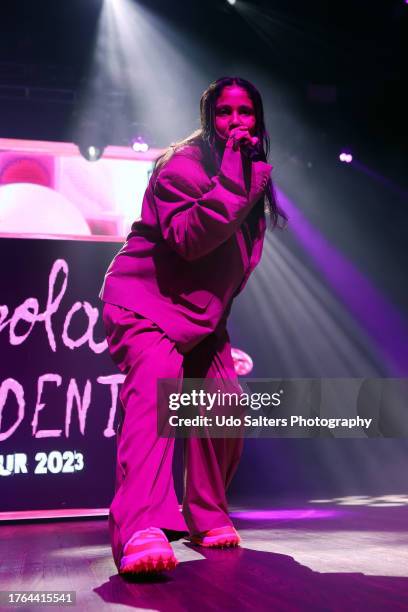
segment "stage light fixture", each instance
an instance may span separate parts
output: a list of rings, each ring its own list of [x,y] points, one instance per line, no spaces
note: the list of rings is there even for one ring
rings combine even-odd
[[[77,122],[76,135],[74,142],[76,143],[81,154],[87,161],[94,162],[99,160],[102,156],[106,147],[109,142],[109,136],[107,132],[107,127],[109,124],[109,114],[104,114],[100,119],[85,113],[83,116],[78,115],[74,115]],[[93,114],[96,112],[93,110]]]
[[[142,136],[138,136],[134,138],[133,138],[131,142],[131,146],[134,151],[137,152],[147,152],[149,148],[149,146]]]
[[[137,121],[133,121],[128,128],[128,132],[131,136],[129,143],[132,149],[136,152],[147,152],[150,147],[152,143],[153,139],[148,126],[144,124]]]
[[[231,6],[235,5],[236,1],[237,0],[227,0],[228,4],[233,5]]]
[[[346,163],[351,163],[353,159],[353,157],[351,153],[343,151],[343,152],[340,153],[339,158],[340,161]]]
[[[87,161],[93,162],[98,161],[102,157],[105,147],[100,145],[88,145],[80,144],[78,147],[81,154]]]

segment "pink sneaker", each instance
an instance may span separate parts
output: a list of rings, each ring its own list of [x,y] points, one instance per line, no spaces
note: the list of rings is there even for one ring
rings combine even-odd
[[[171,570],[175,568],[178,563],[171,546],[162,530],[155,527],[151,527],[146,529],[135,532],[125,546],[119,569],[119,574],[159,572],[165,570]]]
[[[200,534],[190,536],[190,541],[194,544],[205,547],[234,547],[239,545],[242,539],[232,525],[228,525],[221,527],[212,529]]]

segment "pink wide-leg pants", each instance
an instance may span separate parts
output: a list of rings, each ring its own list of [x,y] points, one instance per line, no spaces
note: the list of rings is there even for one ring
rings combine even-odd
[[[243,438],[185,438],[184,443],[184,494],[181,514],[174,488],[172,469],[174,439],[157,436],[157,378],[216,378],[236,380],[228,334],[225,328],[209,336],[187,354],[180,352],[175,344],[156,324],[132,311],[106,303],[103,312],[109,350],[112,358],[126,377],[121,388],[122,421],[119,427],[117,441],[116,490],[111,506],[109,519],[113,556],[118,566],[125,544],[135,531],[152,526],[175,531],[187,531],[194,534],[232,523],[228,515],[226,491],[238,466],[243,447]]]

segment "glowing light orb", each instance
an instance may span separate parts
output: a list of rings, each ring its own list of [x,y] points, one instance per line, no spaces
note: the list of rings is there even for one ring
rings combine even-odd
[[[352,154],[346,152],[342,152],[341,154],[340,152],[339,159],[340,161],[346,163],[351,163],[353,159],[353,158]]]

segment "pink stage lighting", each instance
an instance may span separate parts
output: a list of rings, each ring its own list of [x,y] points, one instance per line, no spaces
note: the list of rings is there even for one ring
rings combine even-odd
[[[147,152],[149,148],[149,146],[140,135],[132,140],[132,149],[136,152]]]
[[[340,153],[339,158],[340,161],[346,163],[351,163],[353,159],[353,157],[351,153],[344,152]]]

